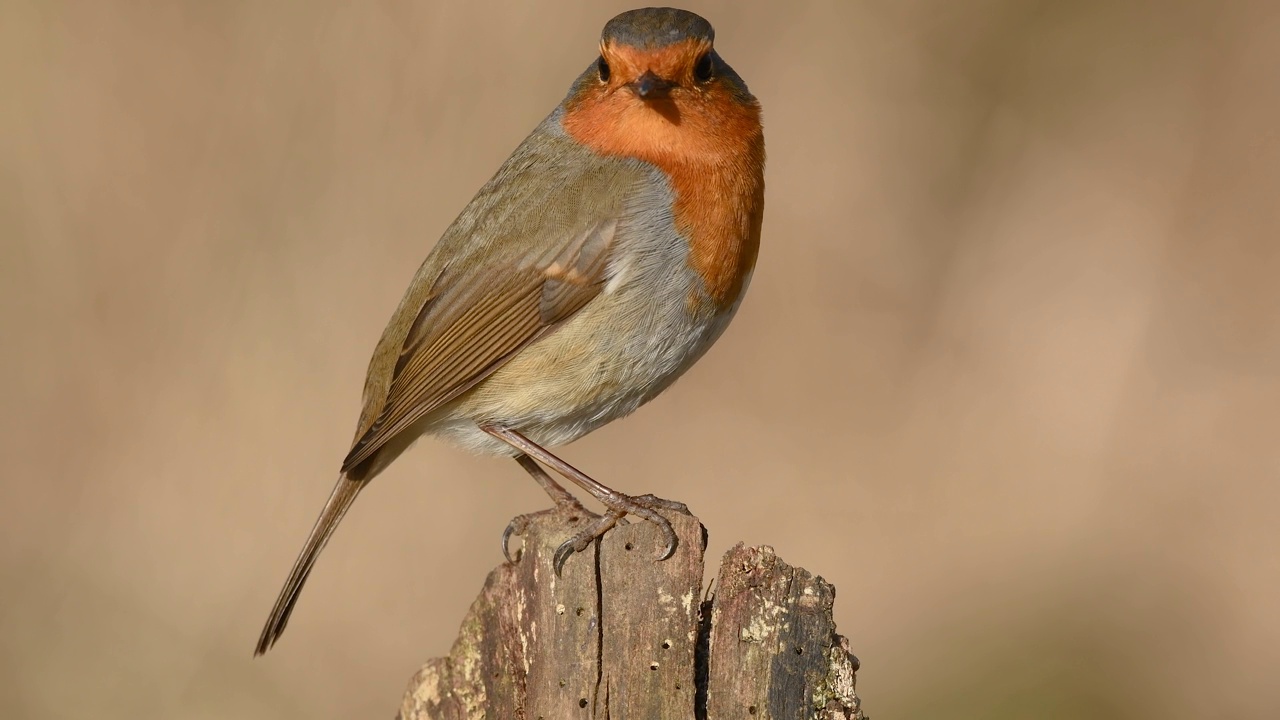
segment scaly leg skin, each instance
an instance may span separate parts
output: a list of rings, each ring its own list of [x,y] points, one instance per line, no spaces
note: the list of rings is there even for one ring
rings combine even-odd
[[[600,483],[514,430],[496,425],[482,425],[481,429],[517,449],[524,455],[550,467],[589,493],[608,508],[608,512],[563,543],[554,554],[553,567],[558,576],[569,555],[584,550],[592,542],[617,524],[627,514],[635,515],[654,524],[664,536],[665,545],[658,559],[665,560],[672,556],[678,544],[678,538],[669,521],[656,511],[660,509],[688,513],[687,507],[682,503],[665,500],[651,495],[632,497],[616,491]]]
[[[545,470],[526,454],[521,453],[514,458],[539,484],[550,497],[557,508],[570,513],[570,523],[576,522],[579,517],[595,517],[594,513],[587,510],[566,490],[547,474]],[[503,554],[508,562],[515,563],[509,548],[509,541],[512,535],[522,536],[527,528],[530,521],[541,513],[532,513],[514,517],[504,531],[501,540]]]

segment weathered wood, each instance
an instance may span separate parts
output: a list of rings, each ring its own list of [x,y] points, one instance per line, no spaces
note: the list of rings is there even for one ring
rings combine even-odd
[[[736,546],[723,558],[713,599],[701,599],[706,531],[695,517],[674,512],[668,515],[681,542],[673,558],[655,561],[662,540],[650,523],[636,522],[616,528],[588,549],[570,557],[560,578],[550,568],[554,551],[585,519],[560,510],[530,515],[517,561],[494,568],[469,612],[449,657],[432,659],[413,677],[398,716],[402,720],[583,720],[626,719],[727,720],[731,718],[786,720],[863,718],[853,686],[858,663],[834,628],[831,613],[835,592],[830,584],[778,559],[771,548]]]
[[[726,554],[721,566],[715,597],[710,609],[707,717],[711,719],[755,717],[781,719],[802,718],[841,719],[862,717],[855,689],[855,675],[860,664],[849,651],[846,639],[836,634],[832,615],[835,587],[803,569],[788,566],[767,546],[752,548],[739,543]]]
[[[608,533],[600,542],[600,580],[602,612],[601,685],[599,689],[604,712],[597,712],[596,718],[694,718],[695,662],[706,534],[699,520],[689,515],[670,514],[669,518],[681,541],[674,555],[666,561],[655,561],[662,542],[651,524],[640,521]]]

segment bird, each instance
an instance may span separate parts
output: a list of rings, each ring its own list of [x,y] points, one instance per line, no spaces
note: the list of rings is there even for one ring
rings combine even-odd
[[[603,25],[597,58],[578,76],[559,105],[531,132],[447,228],[420,266],[376,346],[368,368],[356,434],[333,489],[262,628],[254,655],[262,655],[278,641],[319,554],[363,488],[421,437],[429,436],[481,455],[513,457],[560,507],[582,507],[543,467],[556,471],[604,505],[553,554],[555,571],[630,514],[656,524],[666,542],[658,558],[671,557],[678,539],[661,510],[687,512],[682,504],[650,495],[628,496],[593,479],[549,451],[631,413],[669,387],[715,343],[737,312],[756,266],[763,218],[765,149],[760,103],[714,47],[715,32],[708,20],[687,10],[654,7],[623,12]],[[504,555],[509,537],[522,529],[518,517],[501,536]]]

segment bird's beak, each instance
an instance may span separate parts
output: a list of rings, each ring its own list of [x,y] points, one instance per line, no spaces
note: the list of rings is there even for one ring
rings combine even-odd
[[[668,96],[670,89],[677,84],[655,75],[651,70],[647,70],[638,79],[628,85],[641,99],[650,100],[664,98]]]

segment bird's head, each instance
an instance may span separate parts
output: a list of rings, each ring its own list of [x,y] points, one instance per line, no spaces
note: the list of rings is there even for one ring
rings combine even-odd
[[[593,138],[597,146],[630,146],[636,144],[680,145],[692,152],[699,143],[716,135],[732,136],[759,132],[759,105],[743,81],[714,49],[714,29],[705,19],[693,13],[673,8],[647,8],[625,12],[608,21],[602,32],[599,57],[577,80],[565,101],[566,125],[575,136]]]

